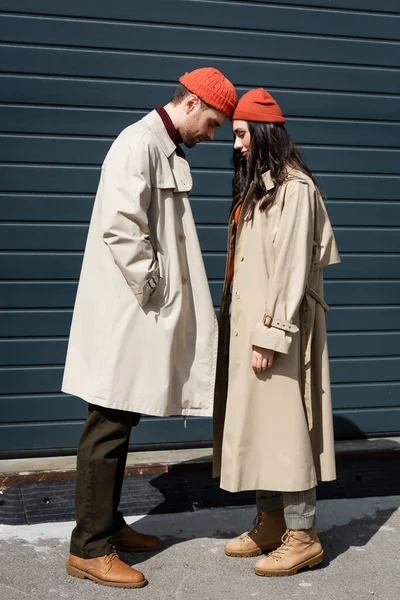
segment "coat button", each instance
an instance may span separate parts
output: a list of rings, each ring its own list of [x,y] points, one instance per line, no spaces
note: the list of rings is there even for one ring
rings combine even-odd
[[[184,286],[187,282],[187,280],[186,276],[183,275],[181,279],[183,285],[184,283]]]
[[[239,333],[238,331],[235,331],[235,335],[236,337],[240,334]]]
[[[235,295],[237,299],[240,299],[240,293],[238,292],[237,291]]]
[[[244,257],[242,256],[240,259],[241,263],[242,262],[244,261]]]
[[[184,242],[186,238],[185,234],[184,233],[180,233],[178,236],[178,240],[181,242]]]

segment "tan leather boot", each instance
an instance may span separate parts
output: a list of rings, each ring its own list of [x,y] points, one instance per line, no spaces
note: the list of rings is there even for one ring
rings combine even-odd
[[[275,512],[268,513],[266,512],[259,512],[254,520],[252,530],[245,534],[229,542],[225,547],[225,554],[229,556],[238,557],[252,557],[260,555],[264,551],[276,548],[280,545],[282,536],[284,534],[286,527],[284,518],[282,514]]]
[[[117,550],[123,552],[147,552],[159,550],[163,546],[161,541],[157,536],[143,534],[135,531],[127,525],[113,535],[110,541]]]
[[[263,576],[282,576],[293,575],[299,570],[305,567],[310,567],[322,562],[324,553],[315,528],[305,530],[287,530],[282,538],[282,545],[262,559],[258,560],[254,567],[255,574]]]
[[[87,578],[101,585],[126,588],[137,588],[144,587],[147,583],[147,581],[142,573],[132,568],[128,565],[120,560],[116,552],[103,556],[90,559],[83,559],[70,554],[67,564],[67,572],[68,574],[81,579]]]

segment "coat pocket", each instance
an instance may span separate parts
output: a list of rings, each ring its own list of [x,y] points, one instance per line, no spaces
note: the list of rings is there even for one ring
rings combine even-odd
[[[163,251],[164,252],[157,252],[157,258],[159,266],[160,279],[157,286],[152,294],[149,299],[149,303],[159,308],[163,306],[166,302],[168,297],[169,283],[169,256],[167,252]]]

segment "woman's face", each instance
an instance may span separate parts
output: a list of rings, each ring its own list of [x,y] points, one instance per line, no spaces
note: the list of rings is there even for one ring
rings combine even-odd
[[[245,157],[247,156],[250,144],[250,133],[248,127],[248,122],[241,120],[234,120],[232,124],[233,132],[235,136],[234,145],[234,149],[240,151],[242,156]]]

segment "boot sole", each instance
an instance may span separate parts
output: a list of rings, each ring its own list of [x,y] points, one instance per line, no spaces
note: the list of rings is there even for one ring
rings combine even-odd
[[[300,570],[308,566],[310,568],[311,568],[322,562],[324,554],[323,550],[321,553],[314,557],[304,562],[292,569],[287,570],[267,571],[263,571],[254,567],[254,571],[257,575],[261,576],[274,577],[280,577],[294,575]]]
[[[67,573],[72,576],[81,579],[87,578],[96,583],[106,586],[124,588],[141,588],[147,585],[149,583],[146,579],[140,582],[134,583],[126,583],[110,582],[99,579],[94,576],[89,574],[86,572],[76,568],[69,564],[67,564]]]
[[[243,552],[230,552],[226,550],[225,549],[225,553],[227,556],[239,558],[247,558],[254,557],[262,555],[264,551],[270,551],[274,550],[280,545],[281,541],[280,541],[276,543],[277,544],[266,546],[268,547],[263,547],[257,550],[241,553]]]

